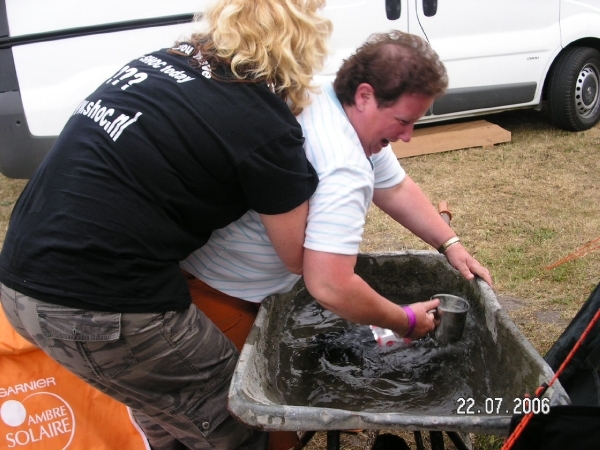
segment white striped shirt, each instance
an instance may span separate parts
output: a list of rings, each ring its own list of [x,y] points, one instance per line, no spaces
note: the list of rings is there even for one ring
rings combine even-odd
[[[405,173],[389,145],[368,160],[357,136],[334,92],[332,85],[323,86],[323,93],[313,96],[312,103],[297,117],[304,131],[306,156],[319,175],[318,188],[309,201],[309,212],[304,247],[313,250],[348,255],[357,255],[362,238],[366,214],[372,200],[374,188],[386,188],[396,185],[404,179]],[[232,296],[258,303],[269,295],[289,291],[300,277],[287,271],[271,245],[259,216],[255,211],[249,211],[242,218],[222,229],[214,231],[209,241],[181,263],[181,267],[214,288]]]

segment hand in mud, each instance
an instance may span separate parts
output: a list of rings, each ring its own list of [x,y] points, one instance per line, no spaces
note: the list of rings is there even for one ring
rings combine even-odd
[[[409,337],[412,339],[418,339],[423,337],[435,330],[435,328],[439,325],[440,321],[434,312],[440,303],[439,298],[427,301],[415,303],[409,305],[415,314],[416,320],[415,328]]]

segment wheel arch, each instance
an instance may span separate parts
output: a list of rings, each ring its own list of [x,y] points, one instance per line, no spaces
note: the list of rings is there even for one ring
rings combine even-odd
[[[570,43],[566,46],[561,49],[554,57],[545,75],[543,83],[541,99],[542,102],[547,100],[547,93],[549,80],[552,73],[557,63],[560,59],[563,54],[571,49],[575,47],[586,47],[593,48],[600,52],[600,38],[586,37],[574,41]]]

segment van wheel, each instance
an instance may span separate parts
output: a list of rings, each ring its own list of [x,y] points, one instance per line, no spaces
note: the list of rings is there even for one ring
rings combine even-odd
[[[548,101],[550,118],[554,125],[568,131],[581,131],[591,128],[599,122],[600,118],[600,52],[592,48],[584,47],[574,47],[564,51],[555,62],[548,81]]]

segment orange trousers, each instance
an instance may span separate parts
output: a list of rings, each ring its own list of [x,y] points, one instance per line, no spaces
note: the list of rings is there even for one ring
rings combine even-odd
[[[240,352],[243,346],[257,315],[260,305],[227,295],[211,287],[202,281],[185,272],[193,303],[229,338]],[[269,438],[269,450],[281,450],[300,449],[300,440],[297,432],[271,432]]]

